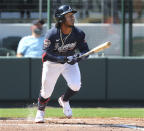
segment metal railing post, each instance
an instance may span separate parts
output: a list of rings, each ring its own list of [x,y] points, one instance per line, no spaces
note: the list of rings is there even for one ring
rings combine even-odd
[[[49,0],[47,0],[47,29],[50,29],[51,27],[51,14],[50,16],[51,9],[50,11],[51,5],[51,1]]]
[[[124,56],[125,56],[125,4],[124,0],[121,0],[121,8],[122,16],[121,20],[122,24],[122,37],[121,50],[121,55]]]
[[[42,0],[39,0],[39,19],[42,19]]]

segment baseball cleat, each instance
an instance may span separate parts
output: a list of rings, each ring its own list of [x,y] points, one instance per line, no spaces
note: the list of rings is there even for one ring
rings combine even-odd
[[[35,118],[35,122],[38,123],[44,123],[44,113],[45,115],[44,111],[41,110],[37,110],[37,113]]]
[[[65,102],[67,101],[63,101],[63,96],[61,96],[58,100],[58,101],[61,107],[62,105],[63,108],[63,112],[64,114],[67,118],[71,118],[72,116],[72,110],[70,106],[69,101]]]

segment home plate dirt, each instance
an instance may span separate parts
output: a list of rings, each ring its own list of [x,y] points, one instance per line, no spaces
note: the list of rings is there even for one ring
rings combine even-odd
[[[135,130],[144,131],[144,118],[73,118],[69,119],[63,118],[47,118],[45,119],[45,123],[41,123],[41,124],[34,123],[34,121],[32,118],[26,119],[21,118],[17,119],[0,118],[0,131],[48,131],[46,130],[51,131],[130,131]]]

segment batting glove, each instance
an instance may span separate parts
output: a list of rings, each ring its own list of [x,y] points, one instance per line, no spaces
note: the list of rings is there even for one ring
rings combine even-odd
[[[73,65],[81,60],[81,58],[79,58],[80,54],[75,54],[77,55],[67,57],[68,61],[67,59],[67,63]]]

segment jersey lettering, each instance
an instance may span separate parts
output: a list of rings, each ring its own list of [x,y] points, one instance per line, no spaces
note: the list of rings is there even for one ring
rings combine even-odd
[[[59,53],[63,52],[67,52],[69,50],[73,50],[75,48],[76,44],[76,42],[72,43],[70,43],[65,45],[58,48],[58,52],[61,52]]]

